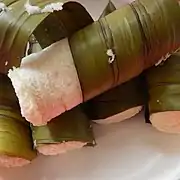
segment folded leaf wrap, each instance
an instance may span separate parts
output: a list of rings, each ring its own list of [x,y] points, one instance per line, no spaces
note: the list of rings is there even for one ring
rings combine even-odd
[[[161,131],[171,133],[180,133],[180,129],[179,125],[180,121],[179,119],[180,111],[180,77],[179,79],[180,73],[180,52],[176,52],[178,53],[175,53],[162,64],[156,67],[150,68],[146,73],[149,97],[149,103],[148,107],[149,111],[149,117],[152,124],[154,126]]]
[[[143,81],[142,77],[137,77],[123,84],[96,97],[91,100],[87,103],[85,107],[86,111],[91,119],[96,120],[102,120],[123,112],[132,108],[140,107],[144,105],[145,104],[146,96],[145,89],[143,86]],[[125,120],[119,118],[119,121]],[[140,110],[137,113],[143,108],[137,108]],[[130,116],[125,116],[125,118],[129,117]]]
[[[7,73],[10,68],[14,67],[19,67],[21,60],[26,54],[26,47],[30,36],[34,33],[39,42],[45,46],[41,46],[44,47],[51,44],[53,39],[55,41],[62,39],[62,38],[70,35],[81,28],[85,27],[87,23],[91,23],[93,21],[89,14],[83,6],[76,2],[68,2],[64,3],[62,11],[56,11],[52,13],[48,13],[34,14],[30,15],[26,12],[25,5],[26,1],[22,0],[4,0],[5,5],[10,9],[1,13],[0,20],[0,73]],[[34,6],[44,7],[46,5],[52,3],[61,2],[58,0],[30,0],[31,4]],[[82,21],[78,21],[81,16]],[[58,33],[54,33],[55,29]]]
[[[47,113],[47,119],[45,118],[41,121],[45,124],[49,121],[54,118],[51,114],[54,109],[58,109],[58,106],[52,109],[50,101],[55,93],[58,97],[54,99],[62,99],[69,102],[64,105],[69,107],[68,110],[81,103],[89,100],[111,89],[136,77],[142,73],[142,71],[150,67],[159,62],[159,60],[177,50],[180,46],[180,8],[179,3],[175,0],[138,0],[130,4],[126,5],[119,9],[93,23],[92,22],[86,12],[88,23],[84,23],[84,28],[78,25],[75,29],[81,29],[78,31],[68,31],[63,33],[63,29],[61,25],[59,26],[60,30],[57,28],[58,38],[49,30],[47,35],[45,29],[40,37],[40,32],[34,34],[42,47],[45,47],[50,44],[61,39],[66,35],[68,36],[68,41],[70,46],[69,57],[73,58],[70,60],[65,58],[54,60],[56,62],[62,62],[75,61],[71,64],[78,75],[78,80],[77,84],[81,86],[82,96],[84,98],[70,106],[69,98],[64,99],[62,94],[67,94],[67,89],[61,86],[58,90],[50,89],[51,93],[46,96],[45,93],[53,82],[47,78],[41,82],[35,81],[36,77],[32,78],[27,78],[20,87],[15,72],[21,71],[25,74],[27,74],[27,68],[33,73],[35,69],[31,63],[22,63],[25,65],[11,72],[11,77],[14,77],[13,84],[18,94],[22,95],[23,87],[28,87],[35,96],[30,98],[35,102],[33,107],[39,107],[40,109],[39,117],[43,117],[43,114]],[[73,80],[73,75],[68,73],[62,76],[59,69],[65,69],[64,66],[54,68],[49,71],[42,62],[42,65],[45,69],[41,71],[35,71],[43,76],[44,75],[52,74],[54,77],[58,77],[54,74],[59,74],[60,78],[56,78],[57,82],[63,82],[68,85],[67,80],[64,82],[65,79]],[[45,60],[50,63],[51,59],[61,52],[57,50],[55,54],[51,53],[56,46],[51,45],[49,56],[46,56]],[[17,52],[5,46],[0,47],[0,53],[5,52],[4,47],[6,51],[5,55]],[[34,27],[45,19],[38,20],[43,15],[32,15],[39,22],[32,25]],[[39,102],[37,99],[43,100],[44,104],[47,104],[46,108],[40,108]],[[37,94],[36,89],[41,89],[45,84],[47,83],[47,88],[43,89],[43,93]],[[20,104],[22,112],[27,111],[23,100]],[[36,57],[34,61],[38,62],[46,51],[42,51],[42,56]],[[32,117],[25,117],[31,122],[36,121]],[[34,88],[29,87],[29,79],[31,79]],[[64,112],[64,107],[63,110],[58,110],[58,116]],[[43,34],[50,37],[43,41]],[[71,91],[69,97],[73,97],[75,91]],[[20,25],[21,20],[16,19],[16,23]],[[0,16],[0,24],[1,22],[1,17],[6,17],[4,11],[3,16]],[[42,29],[49,25],[46,23],[45,27],[41,24]],[[14,34],[16,29],[10,28]],[[63,45],[60,46],[61,43],[57,43],[62,50]],[[11,59],[15,60],[17,56],[13,56]],[[5,18],[8,23],[12,20]],[[18,96],[19,100],[24,98]],[[26,113],[31,115],[32,111]],[[3,55],[2,57],[2,63],[4,60]],[[23,30],[24,26],[20,26]],[[12,37],[8,40],[12,41]],[[62,20],[61,15],[59,20]],[[19,57],[22,55],[19,52]],[[26,59],[30,58],[32,61],[31,57],[25,58]],[[58,94],[57,91],[62,92]],[[49,113],[45,110],[48,109]],[[1,40],[5,38],[0,38]]]
[[[96,120],[95,122],[99,123],[106,124],[114,123],[122,121],[135,115],[141,110],[145,102],[145,91],[143,84],[144,84],[144,80],[142,75],[141,75],[110,90],[90,100],[86,103],[84,103],[84,107],[85,111],[92,120]],[[116,8],[113,3],[110,0],[109,2],[105,9],[101,15],[100,18],[102,18],[116,10]]]
[[[75,33],[69,40],[72,52],[78,73],[83,93],[84,101],[86,101],[110,89],[139,75],[143,70],[148,68],[155,64],[164,56],[168,53],[171,53],[180,47],[180,7],[177,1],[173,0],[137,0],[131,4],[124,6],[89,26]],[[111,48],[115,55],[115,60],[111,63],[108,62],[109,57],[107,55],[107,44],[112,41],[110,49]],[[117,72],[115,76],[113,72]],[[104,38],[104,33],[106,34]]]
[[[29,162],[35,158],[36,156],[36,152],[33,148],[33,144],[30,127],[30,124],[21,116],[18,101],[11,83],[9,78],[6,75],[0,74],[0,165],[3,166],[9,166],[7,167],[16,166],[20,166],[25,164]],[[10,158],[12,159],[15,158],[19,158],[24,161],[24,164],[20,164],[16,163],[12,164]],[[2,159],[4,156],[8,157],[10,162],[3,161]]]
[[[65,152],[69,150],[67,147],[69,143],[73,142],[75,146],[77,143],[82,143],[82,147],[86,145],[94,145],[94,140],[91,122],[83,112],[80,107],[76,107],[71,110],[64,113],[58,117],[57,117],[47,124],[48,125],[42,126],[32,126],[33,134],[33,138],[35,143],[35,147],[42,153],[46,155],[51,155],[60,154],[61,152]],[[51,150],[51,145],[56,145],[57,149],[52,151]],[[46,147],[42,150],[40,148],[44,146]],[[76,148],[76,146],[73,147]]]
[[[180,52],[174,54],[161,65],[152,68],[148,70],[146,74],[150,99],[149,104],[149,110],[151,114],[154,113],[168,111],[179,111],[180,109],[180,90],[179,92],[180,84],[180,77],[179,79],[180,73]]]

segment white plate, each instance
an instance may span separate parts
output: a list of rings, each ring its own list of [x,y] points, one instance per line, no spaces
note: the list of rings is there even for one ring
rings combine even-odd
[[[145,124],[142,115],[136,117],[118,124],[107,126],[95,125],[95,132],[97,140],[97,146],[94,148],[85,148],[80,150],[74,151],[54,157],[44,157],[42,156],[38,158],[30,165],[22,168],[10,169],[0,169],[0,180],[178,180],[178,176],[180,171],[180,136],[161,133],[157,131],[149,124]]]

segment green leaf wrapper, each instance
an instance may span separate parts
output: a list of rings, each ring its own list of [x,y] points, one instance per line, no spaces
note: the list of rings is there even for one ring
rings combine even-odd
[[[104,119],[114,115],[135,107],[144,105],[145,101],[145,96],[142,77],[138,77],[129,81],[98,96],[89,101],[89,102],[85,103],[85,110],[91,119],[95,120]],[[114,4],[110,1],[103,12],[100,18],[102,18],[107,15],[116,10]]]
[[[149,100],[147,109],[146,110],[146,120],[151,122],[152,125],[158,130],[167,133],[179,134],[180,132],[180,125],[179,127],[180,121],[179,117],[180,115],[180,81],[179,77],[180,73],[180,52],[177,52],[173,54],[164,62],[155,67],[148,69],[146,73],[147,84],[149,96]]]
[[[26,45],[30,35],[33,33],[40,44],[44,47],[67,36],[69,37],[69,42],[82,89],[84,101],[89,100],[96,96],[136,77],[144,70],[158,62],[161,57],[176,50],[180,45],[180,6],[176,0],[139,0],[123,7],[117,10],[96,22],[91,24],[92,20],[86,11],[84,11],[84,16],[86,13],[89,26],[82,28],[88,24],[86,22],[81,25],[75,26],[75,30],[69,28],[69,23],[63,28],[66,23],[58,23],[63,21],[64,16],[55,18],[53,13],[34,15],[28,15],[24,8],[24,1],[17,0],[10,4],[6,3],[11,1],[4,1],[11,10],[1,13],[0,20],[0,71],[5,72],[13,66],[19,66],[21,58],[24,56]],[[51,2],[58,2],[52,1],[33,0],[31,5],[37,5],[41,7]],[[71,15],[70,22],[76,21],[80,16],[75,10],[75,14]],[[52,21],[54,25],[51,30],[48,18],[53,17]],[[4,65],[8,60],[8,66]],[[58,14],[62,13],[59,10]],[[53,29],[54,26],[58,28]],[[62,32],[64,28],[66,31]]]
[[[166,55],[167,53],[171,53],[178,49],[180,45],[179,46],[180,38],[179,33],[180,11],[180,7],[177,0],[156,0],[152,2],[153,1],[143,0],[135,0],[131,5],[137,15],[139,22],[139,24],[142,30],[142,36],[145,42],[146,42],[144,47],[145,59],[145,67],[149,67],[153,65],[156,60],[161,59],[161,57]],[[152,13],[156,11],[159,11],[159,13]]]
[[[167,53],[175,51],[180,45],[180,6],[176,0],[140,0],[135,3],[125,6],[83,29],[74,34],[70,39],[70,45],[78,73],[83,93],[84,101],[86,101],[108,90],[139,75],[144,70],[158,62],[161,57],[166,55]],[[108,48],[113,51],[116,58],[112,63],[109,63],[109,57],[107,53]],[[140,14],[137,7],[143,7]],[[144,8],[148,13],[144,16]]]
[[[143,81],[141,77],[137,77],[123,84],[96,97],[88,102],[87,103],[85,109],[91,119],[95,120],[108,118],[109,117],[135,107],[142,106],[144,105],[146,98],[144,89],[143,85]]]
[[[114,4],[113,4],[111,0],[109,0],[108,4],[107,5],[104,10],[100,16],[99,20],[100,19],[103,18],[109,14],[116,10],[116,8]]]
[[[48,125],[37,127],[32,127],[33,131],[33,138],[36,143],[36,147],[47,144],[57,144],[65,142],[72,141],[84,142],[88,144],[88,145],[92,145],[94,144],[94,140],[91,123],[89,119],[87,117],[82,111],[80,107],[76,107],[71,110],[64,113],[47,124]]]
[[[147,71],[146,75],[148,87],[149,97],[149,109],[150,115],[153,113],[169,111],[180,111],[180,60],[180,52],[174,54],[161,65],[152,68]]]
[[[46,125],[42,126],[32,126],[31,128],[33,132],[34,145],[37,148],[43,145],[59,144],[66,142],[81,142],[85,143],[90,146],[94,145],[94,138],[91,123],[87,116],[83,113],[80,107],[75,108],[66,112],[55,118],[51,122]],[[39,25],[34,34],[35,38],[38,42],[42,48],[47,46],[73,33],[73,28],[80,29],[84,26],[86,26],[93,22],[91,16],[82,8],[84,7],[72,3],[68,3],[64,8],[65,9],[72,14],[74,13],[74,20],[70,25],[70,21],[66,21],[67,25],[62,26],[62,24],[53,24],[58,28],[57,30],[58,36],[54,33],[54,29],[50,26],[49,27],[49,22],[45,20],[44,22]],[[32,47],[31,51],[34,52],[33,50],[33,46],[38,46],[37,43],[35,44],[32,43]],[[85,16],[82,19],[81,16]],[[51,30],[45,30],[49,28]],[[81,18],[81,21],[78,20]],[[66,11],[63,13],[67,13]]]
[[[4,155],[12,157],[22,158],[30,161],[34,159],[36,156],[36,152],[33,148],[33,144],[30,127],[29,123],[27,123],[25,119],[21,117],[18,101],[16,97],[15,93],[10,80],[9,79],[6,75],[0,74],[0,127],[0,156]]]
[[[80,28],[82,28],[85,26],[84,22],[91,24],[92,19],[86,10],[79,4],[75,2],[69,2],[65,3],[62,10],[57,12],[32,15],[29,15],[26,11],[24,6],[27,1],[21,0],[4,0],[3,2],[10,9],[1,13],[0,20],[0,72],[5,73],[14,66],[19,67],[21,60],[25,55],[26,50],[26,46],[30,37],[32,33],[34,33],[40,44],[44,44],[44,46],[50,45],[54,40],[59,40],[63,37],[69,36]],[[48,4],[51,3],[59,2],[59,0],[30,0],[31,4],[35,6],[43,7]],[[51,33],[51,39],[47,35]],[[83,21],[79,21],[80,16]]]
[[[79,30],[92,23],[93,23],[93,20],[89,13],[88,13],[84,7],[76,2],[68,2],[63,5],[63,10],[50,14],[48,18],[47,18],[38,26],[34,32],[34,34],[41,47],[44,48],[59,40],[63,39],[64,37],[68,37],[72,35],[75,32]],[[53,23],[52,24],[52,19],[57,20]]]

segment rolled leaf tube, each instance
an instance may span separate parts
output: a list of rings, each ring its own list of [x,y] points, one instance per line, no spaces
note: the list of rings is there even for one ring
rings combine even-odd
[[[26,55],[27,51],[26,45],[29,40],[30,35],[33,33],[38,41],[41,45],[41,47],[45,47],[67,36],[69,36],[76,31],[86,26],[93,22],[92,18],[83,6],[76,2],[66,2],[63,6],[63,10],[57,12],[41,14],[30,15],[29,16],[24,7],[25,3],[24,1],[14,1],[12,2],[5,2],[8,8],[12,8],[12,11],[8,11],[2,12],[0,19],[0,25],[1,29],[0,40],[4,43],[0,44],[0,71],[5,72],[13,66],[17,67],[20,63],[20,58]],[[41,102],[39,97],[45,98],[41,96],[47,97],[45,94],[41,93],[41,88],[43,93],[47,83],[42,81],[43,79],[50,80],[49,74],[43,75],[42,71],[31,77],[26,74],[26,70],[29,70],[26,65],[24,65],[22,60],[22,65],[25,69],[22,73],[22,78],[29,81],[28,85],[24,87],[28,93],[24,93],[24,91],[16,92],[18,96],[20,102],[20,105],[24,104],[24,107],[21,106],[21,113],[26,119],[26,120],[30,121],[35,125],[41,125],[46,124],[49,117],[44,112],[48,111],[46,108],[46,103]],[[60,98],[55,96],[50,98],[56,99],[52,105],[53,109],[51,112],[50,119],[58,115],[57,113],[57,109],[62,112],[71,108],[75,105],[81,101],[82,93],[78,94],[79,86],[77,82],[77,74],[74,70],[72,57],[69,46],[65,44],[68,43],[64,39],[59,48],[61,49],[62,44],[62,49],[59,53],[63,56],[59,59],[65,59],[60,64],[56,64],[49,60],[44,64],[46,69],[48,67],[50,68],[57,65],[57,67],[61,64],[63,69],[59,69],[60,73],[59,76],[63,74],[65,70],[69,75],[75,77],[70,79],[69,77],[59,81],[61,82],[56,84],[56,80],[54,78],[54,85],[53,82],[48,86],[56,90],[58,85],[62,87],[62,89],[67,87],[71,80],[75,82],[74,84],[70,85],[68,89],[68,93],[77,92],[77,95],[69,96],[69,100],[71,97],[71,104],[67,97],[64,105],[60,96]],[[46,5],[57,2],[56,0],[52,1],[38,1],[34,0],[30,2],[32,2],[33,6],[38,7],[42,7]],[[41,87],[37,88],[35,93],[31,93],[31,88],[34,88],[33,80],[38,82],[38,77],[42,80],[37,84],[43,83]],[[7,31],[6,25],[10,24],[12,20],[14,25],[10,27],[11,31]],[[17,85],[21,86],[20,81],[13,82]],[[37,96],[40,95],[34,100],[30,97],[34,95]],[[34,66],[36,65],[31,63],[27,59],[26,62]],[[40,63],[39,60],[37,63],[37,70]],[[49,89],[45,92],[52,94]],[[42,107],[37,106],[38,101]],[[14,44],[12,40],[16,37]],[[24,23],[19,23],[23,19]],[[19,12],[16,10],[18,9],[22,10]],[[66,59],[69,59],[69,63],[67,62]],[[29,71],[32,76],[33,72]],[[44,123],[43,118],[47,121]],[[33,109],[33,113],[29,112]],[[81,21],[78,20],[81,16]],[[42,62],[45,62],[46,57]],[[30,84],[30,89],[27,88]],[[66,98],[66,96],[64,92],[63,94]],[[27,75],[24,76],[23,72]],[[8,36],[4,36],[5,33]],[[58,76],[55,73],[54,76]],[[16,88],[15,91],[19,91]],[[43,108],[45,108],[43,112],[42,111]],[[19,29],[17,32],[17,27]],[[22,98],[19,98],[21,96],[22,94]]]
[[[1,12],[0,21],[0,73],[7,73],[10,68],[14,67],[19,67],[21,60],[25,55],[26,51],[26,47],[30,36],[34,33],[36,37],[41,44],[42,47],[46,47],[47,45],[51,45],[52,41],[56,42],[56,41],[68,36],[69,36],[78,30],[93,22],[92,18],[83,6],[76,2],[72,2],[57,0],[29,0],[30,4],[28,4],[28,8],[26,8],[26,4],[29,1],[22,0],[4,0],[3,2],[7,9]],[[54,3],[59,3],[64,1],[63,9],[58,11],[44,13],[40,13],[36,14],[33,9],[38,9],[43,8]],[[33,14],[28,14],[30,13],[26,12],[31,10]],[[78,19],[81,18],[81,21]]]
[[[176,50],[180,47],[180,6],[176,0],[140,0],[125,6],[94,23],[89,25],[70,36],[67,44],[67,39],[62,40],[46,48],[41,52],[28,56],[24,58],[20,68],[10,71],[9,76],[11,79],[17,95],[19,99],[22,113],[25,118],[31,122],[35,121],[39,118],[39,125],[46,123],[56,116],[72,108],[81,103],[89,100],[123,83],[128,81],[142,73],[142,71],[157,63],[160,58]],[[29,94],[25,96],[21,94],[23,88],[30,89]],[[26,109],[27,97],[33,105],[31,109]],[[160,20],[161,25],[157,25]],[[160,35],[162,36],[154,36],[154,34]]]
[[[144,58],[145,56],[144,66],[147,67],[154,65],[154,61],[158,61],[157,60],[162,58],[161,52],[165,57],[169,52],[170,54],[179,48],[179,46],[180,38],[178,34],[179,24],[178,25],[179,17],[179,12],[178,1],[169,1],[167,0],[163,1],[163,0],[151,2],[152,1],[142,0],[137,0],[139,1],[134,1],[131,6],[136,14],[138,18],[139,23],[142,30],[142,36],[144,41],[146,42],[144,48]],[[150,13],[152,12],[150,11],[155,9],[159,9],[159,13],[155,14],[156,13]],[[171,9],[173,3],[177,4],[175,9]],[[167,28],[170,24],[168,23],[171,22],[174,21],[171,25],[171,27]]]
[[[89,120],[83,112],[82,112],[80,107],[78,107],[70,111],[67,111],[63,114],[58,117],[57,117],[52,121],[46,125],[42,126],[32,126],[34,143],[35,146],[39,152],[45,155],[55,155],[59,154],[75,149],[81,148],[86,145],[93,145],[94,142],[92,129],[91,124]],[[32,36],[30,39],[30,44],[29,53],[37,52],[41,50],[41,48],[35,38]],[[70,88],[67,85],[68,89],[67,90]]]
[[[32,127],[33,131],[33,137],[35,144],[35,146],[39,152],[45,155],[55,155],[67,152],[74,149],[78,149],[88,145],[92,145],[94,144],[94,140],[92,128],[90,120],[87,117],[82,111],[80,107],[77,107],[73,109],[64,113],[58,117],[57,117],[50,122],[46,125],[44,126]]]
[[[125,82],[140,74],[144,70],[157,63],[161,57],[176,50],[180,47],[180,6],[176,0],[138,0],[131,4],[124,6],[89,26],[75,33],[70,39],[70,44],[74,60],[80,81],[84,99],[84,101],[88,100],[98,95],[107,90]],[[108,50],[112,50],[115,57],[113,62],[109,61],[110,57],[107,54]],[[136,6],[142,6],[144,11],[138,14],[138,9]],[[149,39],[144,37],[148,29],[149,35],[148,33]],[[156,36],[153,35],[155,30]]]
[[[161,65],[152,68],[147,71],[146,74],[148,87],[149,97],[149,112],[150,120],[153,126],[159,130],[164,132],[171,133],[180,133],[180,125],[179,127],[180,119],[180,77],[179,79],[180,73],[180,52],[174,54]]]
[[[143,104],[144,106],[145,100],[145,94],[143,84],[143,79],[142,75],[141,77],[137,77],[102,94],[85,103],[84,107],[85,111],[89,116],[92,119],[96,122],[100,124],[105,124],[116,123],[132,117],[141,111],[142,107]],[[105,17],[107,15],[116,10],[114,4],[110,1],[108,4],[100,17],[101,18]]]
[[[96,97],[91,100],[86,104],[85,109],[91,119],[95,120],[95,122],[102,124],[106,124],[115,123],[131,118],[142,110],[142,106],[145,104],[146,96],[143,85],[143,79],[140,78],[142,77],[137,77],[123,84]]]
[[[6,75],[0,74],[0,166],[7,167],[13,167],[22,166],[30,163],[36,156],[36,152],[33,148],[33,144],[30,127],[30,124],[21,116],[18,101],[13,88],[10,80]]]

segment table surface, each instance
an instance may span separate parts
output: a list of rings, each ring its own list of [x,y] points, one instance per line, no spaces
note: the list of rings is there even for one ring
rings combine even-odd
[[[120,123],[108,126],[102,126],[96,125],[94,129],[97,140],[97,146],[94,148],[82,148],[84,149],[74,151],[54,157],[46,157],[40,156],[30,165],[22,168],[8,169],[0,169],[0,180],[178,180],[180,169],[180,135],[170,135],[159,132],[150,125],[144,123],[144,119],[142,115],[139,115],[133,118]],[[96,20],[109,0],[79,0],[91,13]],[[114,2],[117,7],[129,1],[116,0]]]

